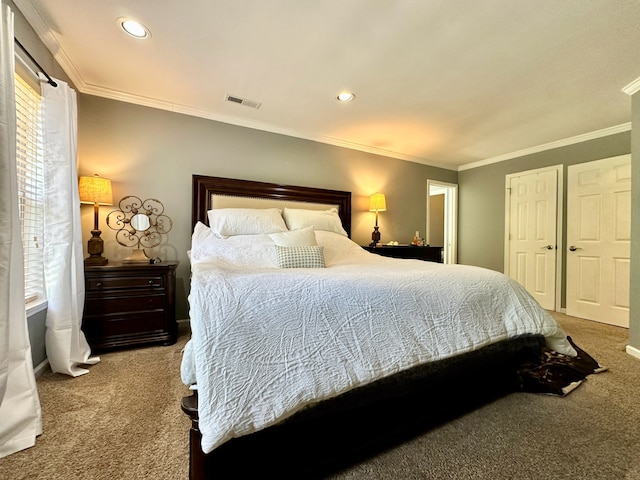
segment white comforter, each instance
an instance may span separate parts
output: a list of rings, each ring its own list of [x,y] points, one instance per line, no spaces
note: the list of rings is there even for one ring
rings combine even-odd
[[[182,379],[185,384],[197,384],[199,395],[199,422],[203,452],[209,452],[229,439],[256,431],[281,421],[309,404],[336,396],[350,389],[422,363],[445,358],[523,334],[536,333],[544,335],[550,347],[562,353],[576,355],[563,332],[552,317],[518,284],[502,274],[477,267],[391,259],[368,253],[345,237],[327,232],[316,232],[319,244],[323,245],[328,269],[276,269],[274,247],[268,236],[252,236],[251,240],[235,237],[223,240],[213,237],[204,225],[199,224],[194,231],[191,254],[192,278],[190,298],[192,338],[185,349],[182,367]]]

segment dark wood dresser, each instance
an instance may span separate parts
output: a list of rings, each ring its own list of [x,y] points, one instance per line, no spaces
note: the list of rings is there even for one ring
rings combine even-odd
[[[177,325],[175,315],[175,271],[179,262],[167,261],[155,264],[126,264],[114,262],[104,266],[85,266],[85,301],[82,328],[93,352],[138,345],[155,344],[170,345],[177,341]]]
[[[383,245],[378,247],[366,246],[361,247],[370,252],[384,256],[396,258],[413,259],[442,263],[443,261],[442,255],[443,247],[423,246],[405,245],[393,246]]]

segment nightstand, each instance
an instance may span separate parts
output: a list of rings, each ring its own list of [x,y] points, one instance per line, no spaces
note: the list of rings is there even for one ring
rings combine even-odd
[[[170,345],[177,341],[177,323],[175,317],[175,273],[178,261],[168,261],[155,264],[126,264],[115,262],[102,266],[85,266],[85,302],[82,329],[93,351],[102,351],[116,348],[152,344]]]
[[[424,246],[404,245],[395,246],[385,245],[375,247],[367,246],[361,246],[366,250],[372,253],[388,257],[408,259],[416,259],[440,263],[443,263],[443,247]]]

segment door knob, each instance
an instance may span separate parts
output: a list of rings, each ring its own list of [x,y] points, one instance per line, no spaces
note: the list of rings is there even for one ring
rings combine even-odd
[[[572,245],[572,246],[569,247],[569,250],[573,252],[574,251],[581,249],[581,247],[577,247]]]
[[[551,245],[545,245],[547,246],[540,247],[540,249],[544,249],[551,250],[553,249],[553,246]]]

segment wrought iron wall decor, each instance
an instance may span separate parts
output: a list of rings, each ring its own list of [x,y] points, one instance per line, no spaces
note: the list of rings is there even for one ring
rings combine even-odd
[[[150,259],[146,255],[143,249],[156,247],[161,243],[163,234],[167,234],[172,229],[172,220],[164,212],[164,205],[159,200],[151,198],[142,201],[138,196],[124,196],[118,204],[119,209],[109,213],[106,219],[107,224],[111,229],[116,230],[116,241],[121,245],[127,247],[134,247],[133,253],[122,262],[127,263],[149,263]]]

